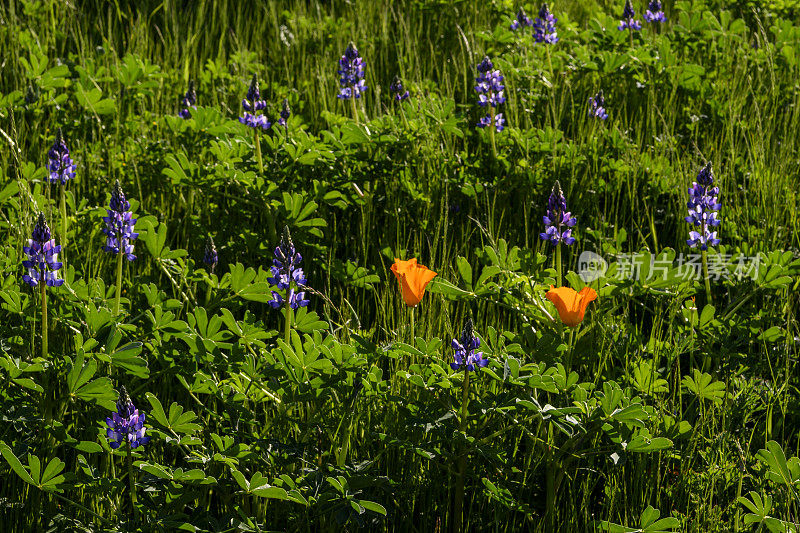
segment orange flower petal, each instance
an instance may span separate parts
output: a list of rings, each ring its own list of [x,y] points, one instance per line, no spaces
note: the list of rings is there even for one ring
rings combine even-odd
[[[551,288],[546,294],[547,299],[551,301],[555,306],[563,323],[570,327],[576,327],[583,321],[585,314],[585,310],[589,303],[597,298],[597,293],[591,287],[585,287],[578,292],[571,288],[567,287],[560,287],[556,290],[551,284]]]
[[[413,307],[419,304],[423,298],[425,289],[427,285],[437,274],[426,267],[418,264],[415,257],[407,261],[396,259],[391,269],[398,280],[404,302],[408,307]]]

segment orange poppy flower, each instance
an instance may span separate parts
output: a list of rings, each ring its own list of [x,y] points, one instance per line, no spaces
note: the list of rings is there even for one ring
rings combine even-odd
[[[585,287],[578,292],[571,288],[567,287],[560,287],[556,289],[551,285],[551,289],[546,294],[547,299],[551,301],[555,306],[563,323],[570,327],[576,327],[583,321],[586,308],[589,303],[597,298],[597,294],[595,290],[589,287]]]
[[[413,307],[419,304],[423,298],[425,289],[427,285],[437,274],[423,265],[417,264],[416,257],[406,261],[396,259],[391,268],[399,283],[401,290],[404,302],[408,307]]]

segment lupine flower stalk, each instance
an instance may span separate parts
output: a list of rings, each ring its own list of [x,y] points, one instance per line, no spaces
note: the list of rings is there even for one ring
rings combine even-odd
[[[410,95],[408,90],[405,90],[402,80],[399,76],[395,76],[390,86],[390,92],[392,93],[392,97],[395,102],[401,102],[409,98]]]
[[[577,224],[577,219],[568,211],[565,197],[558,181],[556,181],[551,192],[548,202],[548,209],[546,214],[543,218],[545,226],[545,232],[540,233],[540,238],[545,241],[549,241],[556,246],[555,259],[558,278],[558,285],[561,286],[562,279],[561,256],[561,250],[560,246],[562,242],[568,246],[573,244],[577,241],[572,235],[572,228]]]
[[[350,42],[347,47],[344,54],[340,59],[338,72],[340,76],[340,91],[336,98],[351,101],[355,120],[358,120],[358,114],[356,102],[368,88],[364,78],[365,74],[364,72],[365,64],[354,44]]]
[[[604,95],[602,89],[594,97],[589,97],[590,107],[590,115],[605,121],[608,117],[605,107]]]
[[[206,241],[204,250],[203,261],[209,268],[212,275],[218,263],[218,253],[212,237],[209,235]],[[209,281],[206,293],[206,305],[211,301],[212,291],[212,285]]]
[[[481,107],[488,107],[487,114],[479,120],[477,126],[481,128],[489,127],[493,153],[496,157],[495,136],[495,131],[499,132],[503,131],[505,122],[502,113],[497,113],[498,106],[506,102],[504,94],[504,78],[499,70],[494,69],[494,65],[488,57],[485,57],[477,67],[479,75],[475,78],[477,83],[475,90],[478,95],[478,102]]]
[[[62,267],[62,263],[58,262],[58,255],[63,247],[55,244],[43,213],[40,213],[27,246],[23,247],[23,251],[28,257],[21,264],[27,269],[27,273],[23,275],[23,281],[32,287],[39,286],[41,299],[42,327],[42,357],[46,359],[48,351],[48,341],[47,286],[56,287],[62,285],[64,280],[58,278],[57,271]]]
[[[116,180],[111,195],[107,216],[103,218],[106,225],[103,231],[107,236],[106,244],[103,249],[109,253],[117,255],[117,268],[114,316],[119,314],[122,280],[122,272],[123,258],[132,261],[137,258],[133,253],[134,246],[132,241],[138,238],[139,234],[133,231],[137,219],[133,218],[130,209],[130,204],[122,190],[119,180]]]
[[[621,31],[628,29],[631,33],[631,40],[632,38],[632,32],[641,30],[641,22],[635,18],[635,12],[632,5],[631,0],[626,0],[621,20],[617,30]]]
[[[536,43],[554,44],[558,42],[556,26],[557,18],[553,16],[548,7],[547,3],[543,3],[540,9],[538,16],[533,24],[533,36]]]
[[[48,152],[48,160],[49,182],[52,185],[60,182],[60,196],[61,238],[62,246],[66,246],[67,219],[66,212],[66,187],[67,181],[75,178],[75,166],[70,156],[70,152],[65,141],[61,128],[58,128],[54,143]]]
[[[288,132],[288,120],[291,115],[291,109],[288,102],[288,99],[284,98],[282,102],[282,106],[279,115],[280,117],[278,121],[278,125],[283,126]]]
[[[699,171],[697,178],[689,190],[688,215],[685,220],[694,227],[698,227],[700,231],[691,230],[687,242],[690,248],[700,247],[704,274],[707,297],[711,301],[711,294],[707,263],[707,250],[709,245],[716,246],[720,241],[714,228],[718,227],[721,221],[718,217],[718,212],[722,205],[718,201],[719,188],[714,185],[713,171],[711,162],[707,162],[705,166]]]
[[[197,96],[195,88],[195,84],[193,80],[190,79],[187,90],[181,101],[182,108],[178,115],[186,120],[192,117],[190,109],[196,109]]]
[[[106,418],[107,430],[107,438],[112,449],[118,449],[124,442],[128,443],[126,459],[126,464],[128,472],[131,509],[133,516],[137,516],[135,480],[132,464],[132,450],[149,442],[151,437],[145,435],[146,429],[144,425],[146,417],[144,412],[140,412],[135,406],[129,396],[125,387],[121,385],[119,396],[116,405],[117,411],[112,413],[112,417]]]
[[[291,311],[309,305],[309,300],[305,299],[305,292],[300,289],[306,288],[307,282],[303,269],[298,266],[302,260],[302,256],[297,252],[291,239],[288,226],[285,226],[280,244],[275,249],[273,263],[271,270],[273,277],[268,279],[269,283],[275,285],[277,289],[284,291],[284,295],[273,289],[272,293],[273,299],[268,302],[274,309],[285,308],[285,332],[286,342],[290,343]]]
[[[643,16],[646,21],[652,23],[659,22],[661,23],[666,22],[666,16],[663,11],[663,7],[661,1],[657,0],[651,0],[648,5],[648,8]]]
[[[510,26],[510,30],[515,31],[520,28],[532,26],[534,23],[527,15],[524,9],[521,6]]]
[[[259,129],[268,130],[271,128],[272,124],[264,113],[258,113],[267,107],[266,101],[262,100],[257,75],[253,74],[246,96],[242,101],[242,106],[244,110],[243,116],[238,118],[240,122],[252,128],[254,132],[254,140],[259,166],[259,170],[263,173],[263,162],[259,138]]]
[[[466,440],[466,436],[468,420],[469,387],[470,371],[475,371],[488,365],[488,360],[484,358],[482,352],[475,351],[480,345],[480,341],[474,333],[474,327],[471,319],[467,319],[463,328],[460,340],[454,339],[451,345],[455,351],[454,356],[454,363],[450,363],[452,369],[457,370],[464,369],[464,374],[462,384],[462,391],[460,419],[460,431],[464,440]],[[462,449],[459,454],[457,486],[454,495],[454,519],[458,530],[463,530],[464,521],[463,516],[464,483],[467,471],[466,451]]]

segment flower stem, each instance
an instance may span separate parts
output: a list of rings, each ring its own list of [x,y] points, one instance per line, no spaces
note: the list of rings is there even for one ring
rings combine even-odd
[[[136,504],[136,487],[132,464],[132,451],[129,443],[128,442],[127,451],[126,464],[128,473],[129,487],[129,491],[131,506],[131,513],[135,521],[138,517],[138,510]]]
[[[557,286],[560,287],[562,286],[562,263],[560,242],[556,244],[555,261],[556,261],[557,281]]]
[[[493,159],[496,160],[497,158],[496,146],[495,135],[496,128],[495,127],[495,112],[494,108],[490,105],[489,109],[490,117],[489,131],[491,142],[492,147]]]
[[[263,162],[262,155],[259,138],[259,133],[257,127],[254,131],[254,142],[258,161],[259,167],[259,171],[263,173]]]
[[[48,354],[48,324],[46,283],[43,279],[39,281],[41,299],[42,325],[42,341],[41,352],[42,358],[46,359]]]
[[[351,98],[350,98],[352,106],[353,114],[354,119],[357,124],[359,123],[358,108],[357,110],[356,98],[353,96],[355,92],[355,88],[351,88]]]
[[[411,331],[411,341],[412,347],[415,343],[415,324],[414,311],[414,307],[410,308]]]
[[[117,255],[116,285],[115,299],[114,316],[119,316],[122,282],[122,278],[123,262],[124,257],[122,248]]]
[[[64,262],[64,258],[67,245],[67,226],[66,195],[65,193],[66,185],[62,185],[60,188],[60,205],[61,227],[61,251],[60,255],[62,264]]]
[[[701,255],[704,281],[707,301],[708,304],[713,304],[713,300],[710,286],[710,282],[708,274],[707,254],[707,250],[701,250]]]
[[[452,525],[452,531],[459,532],[464,531],[463,509],[464,491],[467,464],[466,457],[467,451],[465,443],[458,458],[458,474],[455,496],[454,513]],[[464,441],[466,444],[466,435],[468,416],[469,388],[469,371],[465,369],[462,387],[462,398],[460,420],[460,430]]]
[[[286,299],[285,306],[285,341],[288,347],[290,345],[291,337],[291,312],[292,314],[290,295],[289,289],[287,289]]]

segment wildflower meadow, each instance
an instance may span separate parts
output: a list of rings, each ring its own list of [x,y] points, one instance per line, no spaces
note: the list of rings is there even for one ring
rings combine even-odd
[[[8,0],[0,8],[0,532],[256,532],[279,531],[800,533],[800,420],[798,290],[800,286],[800,3],[796,0],[559,0],[542,4],[509,0],[406,0],[116,1]]]

